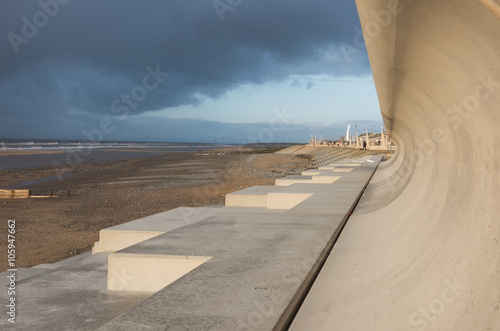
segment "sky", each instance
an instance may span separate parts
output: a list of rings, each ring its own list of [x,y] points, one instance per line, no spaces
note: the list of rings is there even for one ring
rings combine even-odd
[[[207,1],[161,0],[24,0],[0,2],[0,138],[151,141],[244,143],[251,142],[306,142],[312,134],[338,139],[345,134],[348,124],[357,125],[359,131],[379,132],[382,123],[375,89],[366,50],[360,38],[360,25],[354,1],[306,0],[211,0]]]

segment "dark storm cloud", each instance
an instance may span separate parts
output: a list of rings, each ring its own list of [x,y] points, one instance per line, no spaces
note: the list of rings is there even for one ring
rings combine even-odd
[[[171,0],[167,1],[97,0],[24,0],[0,2],[0,112],[2,119],[19,120],[41,120],[55,123],[77,111],[112,116],[134,114],[186,104],[198,104],[207,98],[216,98],[243,84],[282,80],[291,75],[306,75],[326,73],[332,75],[363,75],[369,73],[369,65],[363,50],[347,59],[339,48],[340,43],[353,44],[355,26],[359,25],[354,1],[319,0],[312,2],[303,0],[257,1],[245,0],[232,10],[224,12],[222,22],[212,1]]]

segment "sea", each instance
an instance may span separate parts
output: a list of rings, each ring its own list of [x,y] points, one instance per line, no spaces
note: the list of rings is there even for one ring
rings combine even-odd
[[[0,139],[0,170],[49,166],[55,164],[70,165],[82,162],[96,162],[139,157],[158,156],[160,152],[177,152],[196,151],[217,148],[221,148],[231,146],[226,144],[204,143],[155,142],[121,141],[105,141],[99,142],[68,140],[24,139]],[[29,155],[15,155],[23,153]]]

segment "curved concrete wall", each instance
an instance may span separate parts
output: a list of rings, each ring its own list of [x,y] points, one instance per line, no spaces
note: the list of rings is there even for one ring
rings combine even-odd
[[[334,329],[367,330],[500,330],[500,47],[500,2],[495,0],[356,0],[360,16],[384,121],[389,133],[398,143],[398,153],[393,159],[381,165],[333,251],[331,258],[332,278],[329,282],[336,299],[323,309],[304,310],[302,316],[310,314],[311,320],[323,314]]]
[[[384,121],[389,132],[398,142],[399,153],[390,163],[381,166],[358,213],[367,213],[359,217],[378,220],[369,225],[378,234],[369,238],[364,248],[370,251],[371,261],[365,270],[374,288],[371,293],[380,299],[360,298],[364,304],[371,303],[371,308],[385,316],[380,325],[382,329],[390,329],[396,319],[404,329],[500,330],[500,56],[500,7],[496,1],[456,0],[401,0],[398,7],[393,6],[396,1],[356,0],[365,36]]]

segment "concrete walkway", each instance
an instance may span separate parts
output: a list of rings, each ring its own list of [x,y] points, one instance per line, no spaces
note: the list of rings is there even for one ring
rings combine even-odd
[[[96,244],[93,254],[87,253],[58,263],[17,271],[17,330],[137,330],[271,330],[275,328],[287,328],[344,224],[382,157],[372,156],[356,160],[349,160],[306,176],[309,182],[284,186],[251,188],[228,195],[227,207],[211,208],[179,208],[101,231],[100,241]],[[333,176],[337,179],[331,183],[312,179]],[[2,329],[8,324],[4,318],[0,323]]]

